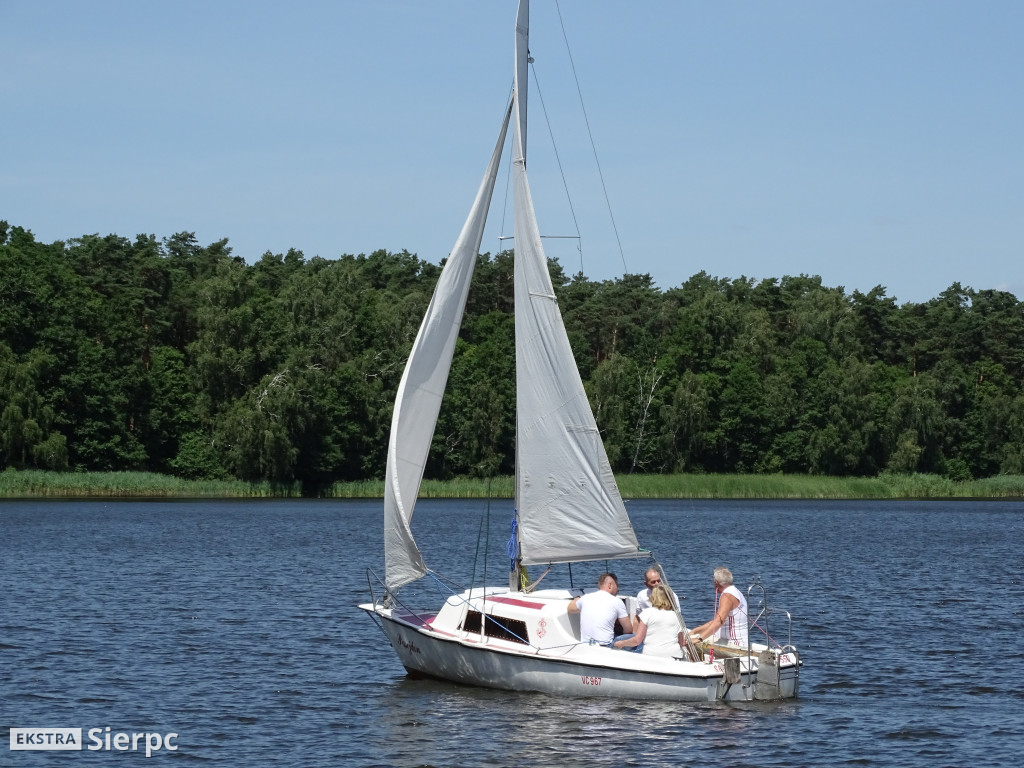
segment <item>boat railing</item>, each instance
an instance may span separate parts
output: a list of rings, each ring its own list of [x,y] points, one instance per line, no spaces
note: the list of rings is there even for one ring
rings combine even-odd
[[[755,577],[747,591],[748,615],[748,656],[752,649],[752,643],[750,629],[755,627],[763,633],[769,647],[780,647],[784,645],[776,641],[769,632],[768,621],[773,614],[780,611],[787,617],[787,633],[786,646],[792,645],[792,617],[789,611],[782,609],[775,609],[769,605],[765,586],[759,577]],[[751,620],[750,611],[752,592],[756,589],[760,590],[761,595],[759,612]]]
[[[366,572],[369,591],[372,605],[392,610],[397,605],[405,611],[405,618],[412,618],[419,622],[421,626],[426,627],[430,624],[422,615],[403,603],[394,592],[388,589],[386,585],[374,572],[371,568],[367,568]],[[382,597],[378,600],[374,587],[374,582],[384,590]]]
[[[779,643],[770,635],[768,622],[769,618],[777,611],[768,604],[767,589],[759,577],[755,577],[747,592],[748,629],[747,658],[747,670],[753,670],[752,662],[754,656],[752,634],[751,630],[756,627],[764,634],[768,651],[777,651],[780,656],[787,653],[787,649],[791,649],[797,661],[797,670],[799,667],[799,656],[796,648],[792,644],[792,617],[789,611],[780,609],[787,619],[787,639],[785,644]],[[752,601],[752,594],[755,590],[759,590],[761,595],[758,614],[751,619],[750,614],[750,608]],[[749,688],[752,683],[749,677],[748,682],[742,687]]]
[[[373,582],[375,581],[379,584],[383,584],[369,566],[366,570],[366,575],[371,601],[372,604],[377,605]]]

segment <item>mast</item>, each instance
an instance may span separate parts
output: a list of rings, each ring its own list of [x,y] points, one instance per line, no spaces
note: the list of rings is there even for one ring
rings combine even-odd
[[[521,0],[518,11],[516,24],[515,49],[514,91],[516,103],[516,112],[514,136],[514,161],[525,163],[527,152],[527,114],[528,92],[529,38],[529,0]]]
[[[527,139],[527,115],[529,44],[529,0],[520,0],[517,15],[515,33],[515,50],[513,104],[513,164],[525,167]],[[518,523],[518,511],[520,502],[518,477],[520,464],[519,457],[519,440],[517,436],[515,453],[516,480],[515,485],[515,501],[516,517],[511,537],[515,545],[515,556],[510,562],[509,585],[510,591],[520,591],[520,574],[521,551]],[[520,415],[518,407],[516,413],[517,435],[518,437]]]

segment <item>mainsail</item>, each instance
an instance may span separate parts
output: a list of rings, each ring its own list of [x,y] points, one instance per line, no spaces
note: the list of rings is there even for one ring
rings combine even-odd
[[[469,216],[445,266],[416,339],[399,387],[392,422],[385,482],[385,584],[391,591],[426,574],[426,566],[411,534],[410,524],[439,410],[481,240],[509,120],[513,114],[514,259],[517,401],[516,493],[520,559],[526,565],[638,556],[638,543],[616,485],[558,309],[535,216],[526,171],[526,139],[529,3],[521,0],[516,27],[516,59],[513,101]]]
[[[466,222],[443,269],[413,346],[398,389],[392,420],[385,479],[384,539],[386,586],[393,590],[424,575],[427,569],[412,536],[410,525],[443,395],[476,261],[479,251],[511,112],[511,106],[505,116],[497,143]]]
[[[528,59],[528,1],[522,0],[517,20],[513,144],[513,168],[515,257],[514,268],[517,397],[516,495],[520,559],[524,565],[593,560],[637,556],[639,547],[616,484],[573,354],[555,297],[535,215],[526,170],[526,75]]]

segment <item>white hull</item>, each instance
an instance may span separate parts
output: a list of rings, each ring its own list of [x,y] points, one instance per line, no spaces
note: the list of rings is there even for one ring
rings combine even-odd
[[[566,614],[569,592],[541,598],[489,589],[487,601],[462,595],[452,597],[437,616],[419,615],[365,603],[359,607],[381,619],[382,628],[408,672],[475,686],[518,691],[534,691],[566,696],[704,702],[791,698],[797,694],[799,661],[796,653],[778,654],[778,665],[772,668],[771,682],[758,682],[758,651],[765,648],[757,645],[752,653],[737,656],[727,671],[726,661],[696,662],[646,655],[577,642],[578,619]],[[526,643],[481,635],[480,631],[463,631],[467,611],[482,609],[489,615],[521,622],[530,634]]]

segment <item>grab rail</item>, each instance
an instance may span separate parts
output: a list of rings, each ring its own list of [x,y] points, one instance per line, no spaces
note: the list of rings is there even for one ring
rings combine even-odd
[[[786,645],[792,645],[792,617],[790,611],[769,607],[766,588],[759,577],[755,577],[747,591],[748,603],[748,652],[751,648],[750,627],[756,627],[765,635],[769,648],[773,645],[781,648],[781,644],[774,640],[768,630],[768,618],[779,609],[787,616],[787,638]],[[750,594],[756,588],[760,589],[762,594],[761,603],[761,610],[753,620],[749,620]],[[757,622],[764,617],[764,627]]]
[[[747,650],[748,672],[752,669],[752,645],[751,628],[756,627],[765,635],[767,648],[771,650],[774,646],[782,654],[786,653],[786,649],[791,648],[797,660],[797,670],[799,666],[799,653],[792,643],[792,617],[790,612],[786,610],[781,610],[787,616],[787,643],[783,646],[774,640],[768,630],[768,621],[775,609],[771,608],[768,603],[766,588],[758,575],[753,581],[747,591],[748,609],[748,639]],[[762,595],[759,612],[753,620],[749,620],[751,594],[755,588],[760,590]],[[764,627],[758,623],[763,617]],[[747,688],[752,684],[748,682],[743,688]],[[753,677],[748,675],[748,681]]]

